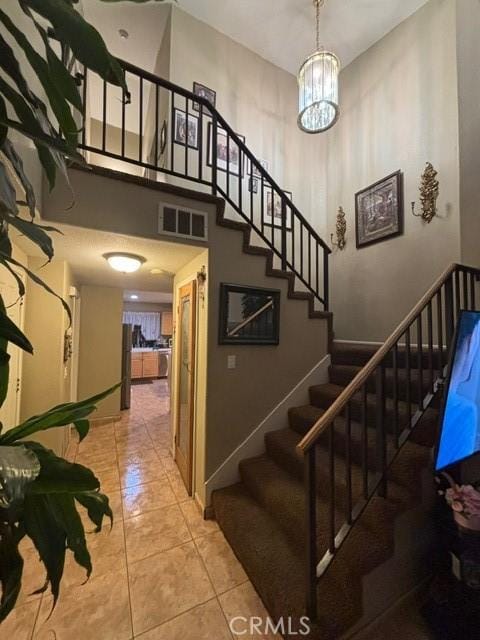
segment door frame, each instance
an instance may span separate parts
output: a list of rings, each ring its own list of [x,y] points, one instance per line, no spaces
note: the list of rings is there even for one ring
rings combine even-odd
[[[197,282],[195,278],[190,277],[178,285],[176,293],[175,326],[175,402],[173,435],[174,439],[173,445],[175,462],[185,483],[189,495],[194,495],[195,442],[196,407],[197,359],[197,330],[198,326],[197,309]],[[181,354],[180,332],[181,324],[181,306],[182,292],[189,288],[191,303],[190,322],[191,368],[189,379],[190,410],[189,415],[189,448],[186,461],[179,460],[178,455],[181,451],[177,447],[177,441],[180,418],[180,388]]]

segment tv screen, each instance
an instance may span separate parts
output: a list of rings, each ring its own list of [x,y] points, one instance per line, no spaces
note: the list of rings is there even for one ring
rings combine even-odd
[[[436,463],[436,470],[438,471],[461,461],[480,451],[480,312],[462,311],[458,322],[446,392]]]

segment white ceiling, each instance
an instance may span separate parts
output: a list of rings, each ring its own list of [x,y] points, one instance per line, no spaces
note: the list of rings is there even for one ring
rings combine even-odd
[[[55,258],[65,260],[71,267],[78,284],[85,284],[114,287],[137,293],[141,291],[159,294],[171,295],[173,287],[173,275],[205,248],[134,237],[54,223],[54,226],[64,234],[53,234]],[[133,253],[144,257],[146,261],[136,273],[124,274],[114,271],[108,264],[103,255],[114,251]],[[14,242],[28,255],[43,256],[38,248],[22,236],[16,234]],[[160,269],[166,272],[155,276],[149,272],[153,269]],[[151,300],[156,302],[161,300]]]
[[[295,74],[303,60],[314,48],[314,10],[312,0],[178,0],[177,6],[203,21],[282,68]],[[344,67],[423,5],[428,0],[326,0],[321,13],[321,37],[324,47],[334,49]],[[96,0],[83,0],[85,15],[101,32],[112,52],[145,69],[152,71],[165,26],[164,12],[161,3],[136,4],[132,2],[100,2]],[[117,33],[121,27],[130,33],[128,40],[122,40]]]
[[[124,293],[124,300],[133,303],[171,303],[173,299],[173,293],[165,293],[153,291],[126,290]],[[131,298],[132,294],[137,296],[137,298],[133,300]]]

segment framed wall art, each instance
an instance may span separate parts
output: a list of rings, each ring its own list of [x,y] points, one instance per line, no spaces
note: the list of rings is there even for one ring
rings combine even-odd
[[[282,224],[282,197],[275,191],[272,188],[266,187],[264,191],[264,224],[268,226],[278,227],[281,228]],[[287,230],[292,230],[292,213],[291,208],[287,206],[286,213],[286,226]],[[291,201],[293,197],[290,191],[284,191],[285,194]]]
[[[239,176],[243,176],[244,170],[244,155],[241,155],[239,147],[223,128],[217,127],[217,134],[216,148],[217,158],[217,169],[224,171],[229,171],[231,175]],[[213,127],[211,121],[208,124],[208,145],[207,162],[208,166],[212,166],[213,162]],[[236,134],[241,141],[245,143],[245,137],[239,134]]]
[[[194,149],[198,149],[198,117],[191,114],[188,115],[188,128],[186,124],[186,114],[183,110],[175,109],[174,112],[173,135],[173,139],[176,144],[186,145],[188,136],[188,147]]]
[[[220,288],[219,344],[268,345],[279,345],[280,298],[280,290],[221,283]]]
[[[216,92],[202,84],[194,81],[193,86],[193,93],[196,95],[205,99],[214,107],[216,106]],[[198,112],[200,112],[200,104],[194,101],[193,105],[193,109]]]
[[[356,242],[357,249],[365,246],[403,234],[404,207],[403,190],[403,174],[398,171],[355,194]]]

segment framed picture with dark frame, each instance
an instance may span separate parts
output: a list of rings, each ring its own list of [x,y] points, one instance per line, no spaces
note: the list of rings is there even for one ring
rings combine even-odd
[[[227,172],[227,166],[231,175],[243,177],[244,173],[245,156],[243,154],[240,167],[240,151],[239,147],[234,141],[228,134],[227,131],[220,127],[217,127],[217,169],[223,171]],[[208,124],[208,137],[207,164],[210,168],[213,164],[213,127],[211,121]],[[241,141],[245,143],[245,137],[239,134],[236,134]]]
[[[403,175],[402,171],[398,171],[355,194],[356,244],[357,249],[378,242],[403,234],[404,217]]]
[[[198,82],[193,82],[193,93],[196,95],[205,99],[215,108],[216,104],[216,92],[213,90]],[[200,104],[197,102],[193,102],[193,108],[196,112],[200,112]]]
[[[175,108],[174,111],[173,134],[173,141],[177,144],[185,146],[187,136],[188,138],[188,147],[194,149],[198,149],[199,144],[198,137],[198,129],[199,121],[197,116],[188,113],[188,128],[186,124],[186,114],[183,110]]]
[[[278,193],[269,187],[264,187],[264,218],[263,223],[267,226],[271,226],[281,228],[282,226],[282,199]],[[288,231],[292,229],[292,209],[287,205],[286,214],[286,227]],[[291,200],[293,199],[292,193],[288,191],[284,191],[285,195]]]
[[[260,288],[251,286],[221,283],[220,289],[219,338],[219,344],[224,345],[238,344],[243,345],[279,345],[280,302],[281,290]]]

